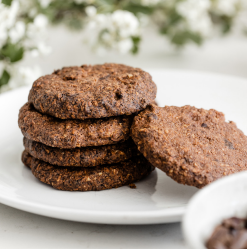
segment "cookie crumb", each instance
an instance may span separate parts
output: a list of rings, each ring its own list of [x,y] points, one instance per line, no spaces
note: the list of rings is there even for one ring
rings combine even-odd
[[[132,184],[129,184],[129,187],[132,189],[136,189],[136,185],[134,183],[130,183]]]

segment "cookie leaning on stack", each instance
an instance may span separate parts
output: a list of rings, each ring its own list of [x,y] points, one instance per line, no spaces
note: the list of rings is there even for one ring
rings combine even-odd
[[[201,188],[214,181],[224,176],[247,170],[247,138],[241,130],[239,130],[234,122],[226,122],[224,114],[213,109],[207,110],[201,109],[191,106],[185,106],[181,107],[171,106],[159,107],[151,105],[135,117],[132,126],[132,137],[137,146],[140,151],[150,163],[163,171],[174,180],[180,183]]]
[[[130,136],[130,129],[134,115],[145,108],[154,101],[156,94],[156,87],[150,75],[140,69],[117,64],[94,65],[96,66],[67,67],[56,71],[52,74],[41,77],[35,81],[29,95],[28,102],[20,110],[18,123],[23,134],[25,151],[23,153],[22,160],[25,165],[31,168],[33,174],[41,181],[61,190],[80,191],[100,190],[118,187],[140,180],[151,172],[154,168],[138,151]]]

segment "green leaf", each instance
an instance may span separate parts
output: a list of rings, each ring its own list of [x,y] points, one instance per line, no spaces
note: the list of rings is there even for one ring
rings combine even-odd
[[[12,0],[2,0],[2,3],[8,6],[10,6],[12,2]]]
[[[132,48],[131,52],[134,54],[138,53],[139,49],[139,46],[141,39],[140,37],[131,37],[132,39],[133,44],[133,48]]]
[[[134,14],[142,13],[144,14],[151,15],[153,13],[154,9],[153,7],[148,6],[144,6],[140,4],[131,3],[128,5],[123,7],[123,9],[131,12]]]
[[[202,37],[197,33],[193,33],[186,31],[177,33],[172,37],[171,42],[176,45],[176,46],[181,47],[187,43],[192,41],[193,42],[199,45],[201,45],[203,41]]]
[[[7,44],[3,46],[1,51],[0,52],[0,57],[9,58],[10,62],[14,63],[15,62],[20,61],[23,57],[24,52],[24,48],[19,46],[15,44],[7,43],[9,44]]]
[[[4,70],[0,79],[0,87],[4,85],[8,84],[10,78],[10,74],[5,70]]]

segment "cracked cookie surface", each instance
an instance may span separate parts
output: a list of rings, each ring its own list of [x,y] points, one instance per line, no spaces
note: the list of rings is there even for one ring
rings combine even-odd
[[[42,113],[51,115],[61,119],[79,119],[98,118],[123,115],[129,115],[139,111],[145,109],[147,105],[153,102],[156,96],[157,89],[155,84],[152,80],[151,75],[141,69],[119,64],[104,64],[102,65],[83,65],[80,67],[65,67],[60,70],[56,70],[53,74],[40,77],[34,82],[29,94],[28,102],[34,105],[35,109]]]

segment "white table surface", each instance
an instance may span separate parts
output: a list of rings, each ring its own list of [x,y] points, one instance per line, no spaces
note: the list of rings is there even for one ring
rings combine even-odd
[[[28,213],[0,204],[0,248],[60,248],[99,248],[103,249],[148,248],[161,248],[178,249],[186,247],[184,243],[180,227],[180,223],[157,225],[139,226],[122,226],[100,225],[80,223],[59,220],[40,216]],[[203,47],[199,48],[190,46],[180,54],[172,51],[165,43],[162,37],[158,37],[154,32],[150,31],[145,37],[140,53],[136,56],[124,55],[120,55],[113,53],[108,54],[107,57],[102,57],[92,54],[87,47],[82,44],[83,34],[67,33],[62,27],[56,30],[52,29],[49,32],[50,35],[49,42],[54,48],[52,54],[47,57],[39,59],[26,58],[23,65],[40,65],[43,69],[44,73],[48,73],[59,67],[69,65],[90,64],[108,62],[114,62],[123,63],[144,68],[170,68],[196,70],[214,72],[239,76],[243,77],[247,77],[247,37],[230,36],[223,39],[213,39],[207,42]]]

